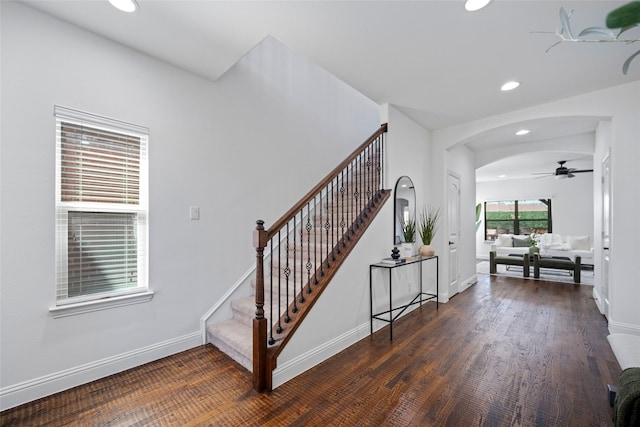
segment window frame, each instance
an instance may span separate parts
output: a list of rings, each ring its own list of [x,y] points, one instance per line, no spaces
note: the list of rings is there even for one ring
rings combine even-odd
[[[149,251],[148,238],[149,184],[148,151],[149,132],[148,128],[93,114],[56,105],[54,109],[56,149],[55,212],[56,217],[55,244],[56,273],[54,298],[55,306],[49,309],[55,318],[113,307],[149,301],[154,295],[149,289],[148,272],[148,255]],[[123,203],[91,201],[63,201],[62,178],[62,123],[84,126],[95,130],[111,132],[136,138],[140,140],[139,157],[139,171],[136,177],[140,180],[136,201]],[[80,296],[69,297],[68,264],[69,212],[129,214],[135,215],[136,249],[136,271],[137,277],[136,286],[126,289],[95,293],[86,293]]]
[[[519,203],[524,202],[530,202],[533,200],[538,200],[547,206],[547,233],[552,233],[552,201],[550,197],[545,199],[530,199],[508,200],[485,201],[483,204],[484,212],[484,236],[486,241],[493,241],[498,237],[498,232],[492,239],[488,234],[488,229],[487,227],[488,221],[497,222],[499,221],[509,225],[508,229],[512,229],[513,232],[507,234],[514,234],[518,235],[521,234],[521,222],[534,221],[532,220],[520,218]],[[514,218],[512,219],[499,220],[493,219],[487,220],[487,203],[514,203]]]

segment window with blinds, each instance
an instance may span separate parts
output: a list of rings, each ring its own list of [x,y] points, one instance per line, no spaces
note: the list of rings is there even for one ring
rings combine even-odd
[[[148,132],[146,128],[78,111],[56,106],[56,257],[57,261],[56,302],[60,305],[138,292],[147,291],[147,229],[148,189],[147,154]]]

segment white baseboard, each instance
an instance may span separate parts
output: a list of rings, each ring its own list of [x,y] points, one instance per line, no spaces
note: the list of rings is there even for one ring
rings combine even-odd
[[[96,361],[9,386],[0,389],[0,411],[4,410],[80,385],[168,356],[196,347],[201,344],[200,339],[200,331],[193,333]]]
[[[272,384],[274,389],[318,364],[364,338],[370,334],[370,322],[365,323],[339,336],[334,339],[319,346],[284,363],[273,371]],[[382,324],[377,327],[382,327]],[[374,328],[374,331],[378,329]]]
[[[640,325],[622,323],[609,319],[608,326],[609,332],[613,334],[614,333],[623,333],[633,335],[640,335]]]
[[[597,286],[593,286],[593,289],[592,294],[595,302],[598,309],[601,314],[604,314],[604,308],[601,297],[600,297]]]
[[[460,293],[464,291],[470,287],[471,286],[477,283],[478,279],[476,274],[474,274],[468,278],[461,283],[459,290]]]

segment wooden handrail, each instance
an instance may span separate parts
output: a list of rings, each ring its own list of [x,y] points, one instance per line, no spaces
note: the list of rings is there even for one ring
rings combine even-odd
[[[323,179],[314,187],[298,202],[269,228],[267,231],[267,240],[272,238],[298,211],[310,201],[340,172],[350,164],[362,151],[366,147],[382,134],[387,132],[387,124],[383,123],[377,131],[372,134],[368,139],[359,146],[343,161],[335,168]]]
[[[256,249],[255,314],[253,321],[253,388],[257,391],[272,390],[272,372],[277,364],[277,357],[329,282],[370,223],[369,216],[377,214],[389,196],[389,191],[383,189],[384,177],[384,135],[387,131],[387,123],[382,125],[266,231],[263,221],[258,220],[254,235],[254,245]],[[277,267],[277,293],[281,292],[281,278],[284,273],[284,288],[286,292],[286,301],[283,312],[280,305],[282,294],[277,299],[277,314],[273,314],[273,294],[269,300],[269,325],[265,313],[264,249],[271,244],[269,275],[273,275],[273,240],[276,240],[278,259],[284,243],[285,268]],[[339,178],[348,179],[343,173],[350,170],[354,183],[343,180],[340,188],[331,186],[334,180],[338,183]],[[293,237],[293,264],[289,264],[289,238]],[[296,249],[300,251],[300,270],[297,270]],[[323,203],[317,204],[318,196],[327,203],[323,214]],[[296,230],[296,218],[299,214],[300,223],[299,234]],[[270,278],[269,293],[274,291],[274,281]],[[306,252],[307,260],[303,268],[303,252]],[[315,222],[326,215],[321,226]],[[338,211],[333,209],[341,209],[342,215],[338,221]],[[329,216],[329,204],[335,202]],[[306,251],[303,240],[306,233]],[[293,277],[290,284],[290,275],[293,270]],[[281,242],[281,235],[284,231],[285,236]],[[274,322],[274,315],[277,320],[277,328]],[[306,205],[306,216],[302,213]],[[313,250],[310,244],[313,236]],[[337,191],[334,200],[334,187]],[[303,218],[306,223],[303,231]],[[296,243],[297,235],[301,240]],[[364,157],[365,164],[360,163]],[[319,211],[317,217],[316,205]]]

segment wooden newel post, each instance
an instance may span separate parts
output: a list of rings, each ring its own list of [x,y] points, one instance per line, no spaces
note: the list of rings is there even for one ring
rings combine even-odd
[[[253,321],[253,388],[257,391],[262,391],[266,389],[267,385],[267,365],[266,361],[267,349],[267,321],[264,315],[264,270],[263,251],[267,244],[267,233],[264,227],[264,221],[258,219],[256,228],[253,233],[253,243],[256,250],[256,267],[255,298],[256,308],[255,317]]]

